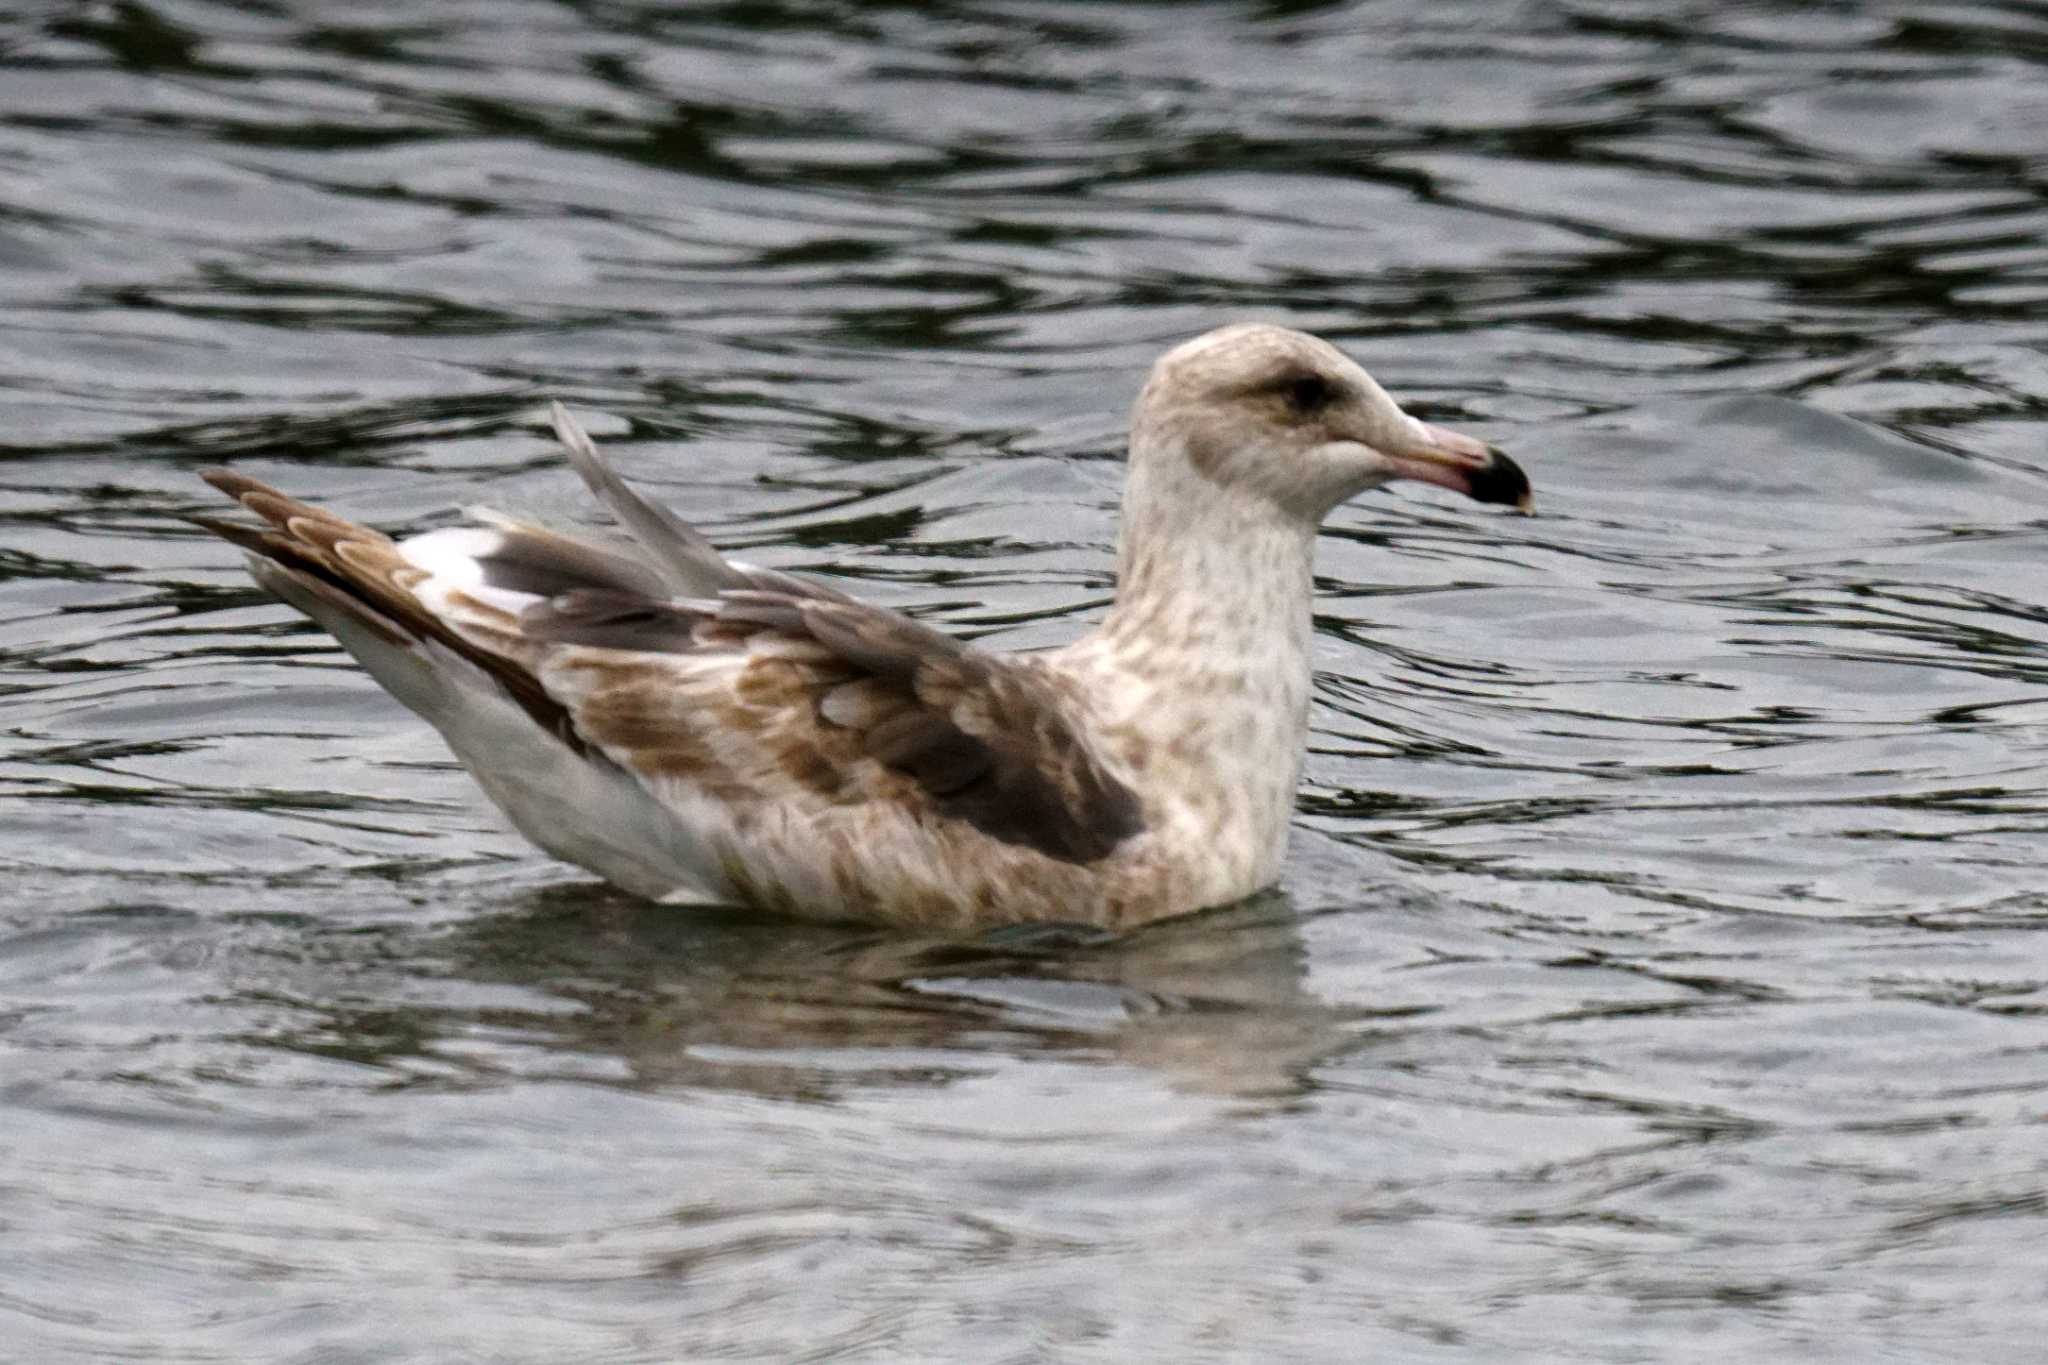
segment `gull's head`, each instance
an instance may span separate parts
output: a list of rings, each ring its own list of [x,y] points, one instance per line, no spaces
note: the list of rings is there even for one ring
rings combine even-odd
[[[1132,456],[1134,462],[1181,461],[1204,480],[1252,493],[1294,516],[1317,522],[1340,503],[1365,490],[1399,478],[1440,484],[1478,500],[1533,510],[1528,478],[1506,455],[1480,441],[1412,418],[1357,364],[1324,340],[1296,331],[1266,324],[1239,324],[1211,331],[1170,350],[1156,363],[1138,401],[1133,423]]]

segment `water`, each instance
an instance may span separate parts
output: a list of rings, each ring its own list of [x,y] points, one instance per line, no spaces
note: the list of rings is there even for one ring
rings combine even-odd
[[[2020,1360],[2048,1329],[2048,903],[2048,70],[2042,3],[749,4],[150,2],[0,5],[0,717],[0,1355],[11,1361]],[[1012,647],[1066,639],[1106,600],[1123,414],[1149,358],[1178,338],[1252,315],[1334,336],[1424,415],[1500,441],[1537,482],[1534,521],[1405,488],[1342,510],[1322,543],[1314,751],[1283,891],[1116,941],[1022,934],[962,945],[657,910],[607,891],[502,834],[435,741],[177,515],[208,502],[191,471],[225,461],[392,529],[435,526],[472,501],[578,516],[582,499],[534,418],[549,397],[577,403],[629,470],[732,546]]]

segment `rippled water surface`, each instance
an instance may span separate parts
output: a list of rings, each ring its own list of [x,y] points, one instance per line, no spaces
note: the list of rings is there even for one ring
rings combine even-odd
[[[1994,3],[841,4],[463,0],[0,5],[0,1316],[10,1361],[2017,1360],[2048,1324],[2048,4]],[[1149,358],[1178,338],[1245,316],[1287,320],[1337,338],[1421,414],[1505,444],[1533,474],[1543,515],[1524,521],[1408,485],[1342,509],[1321,544],[1316,727],[1288,883],[1276,894],[1113,941],[1032,934],[950,944],[641,906],[503,834],[435,739],[179,516],[207,501],[192,471],[225,460],[391,529],[437,526],[473,501],[578,517],[582,499],[534,417],[555,396],[589,411],[627,469],[732,546],[1012,647],[1066,639],[1107,600],[1123,416]]]

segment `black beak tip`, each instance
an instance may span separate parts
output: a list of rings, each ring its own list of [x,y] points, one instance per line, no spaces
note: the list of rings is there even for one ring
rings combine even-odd
[[[1525,512],[1533,511],[1533,501],[1529,480],[1521,467],[1497,447],[1488,447],[1492,457],[1489,464],[1470,475],[1470,496],[1481,503],[1514,506]]]

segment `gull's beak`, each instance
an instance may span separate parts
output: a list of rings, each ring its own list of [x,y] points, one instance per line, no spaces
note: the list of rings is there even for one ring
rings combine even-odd
[[[1438,484],[1462,493],[1482,503],[1511,505],[1524,514],[1533,514],[1533,496],[1525,472],[1503,452],[1476,439],[1445,428],[1416,421],[1417,439],[1397,452],[1383,452],[1395,467],[1395,476]]]

